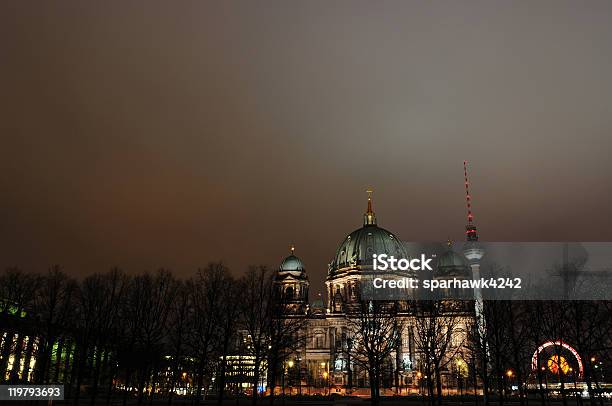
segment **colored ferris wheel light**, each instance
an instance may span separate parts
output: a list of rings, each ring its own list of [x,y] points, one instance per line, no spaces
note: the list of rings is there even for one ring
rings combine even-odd
[[[534,353],[532,357],[532,370],[538,370],[538,356],[542,350],[548,347],[553,346],[558,346],[564,348],[570,352],[573,356],[577,362],[578,368],[579,376],[583,376],[584,372],[583,362],[580,356],[576,350],[568,344],[560,340],[555,341],[549,341],[542,344],[538,348]],[[549,359],[548,365],[551,370],[555,368],[556,374],[559,370],[559,367],[564,368],[561,362],[565,361],[565,368],[570,368],[566,360],[556,359],[552,362]],[[542,370],[546,370],[546,368],[542,366]],[[567,372],[561,369],[562,372],[567,373]]]

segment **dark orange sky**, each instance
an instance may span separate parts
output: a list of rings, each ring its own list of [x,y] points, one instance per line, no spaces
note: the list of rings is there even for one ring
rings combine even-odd
[[[210,260],[224,260],[238,273],[252,262],[277,266],[293,240],[316,289],[321,287],[328,263],[343,237],[361,224],[367,186],[372,186],[379,224],[406,240],[462,239],[465,218],[462,161],[470,160],[476,224],[485,240],[612,240],[612,3],[608,1],[470,2],[393,1],[383,2],[37,2],[5,1],[0,4],[0,266],[16,265],[37,271],[57,262],[74,276],[105,270],[116,263],[130,272],[166,266],[185,276]]]

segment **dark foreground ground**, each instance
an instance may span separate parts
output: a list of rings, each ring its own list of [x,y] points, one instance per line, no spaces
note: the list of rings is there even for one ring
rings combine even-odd
[[[371,406],[371,399],[351,397],[336,397],[332,399],[325,398],[302,400],[276,398],[273,406]],[[381,398],[380,406],[429,406],[428,399],[416,396],[408,397],[391,397]],[[0,401],[0,405],[33,406],[70,406],[75,404],[69,400],[48,402],[44,401]],[[448,397],[443,400],[443,406],[484,406],[482,398],[476,400],[472,398]],[[112,400],[110,404],[104,399],[97,400],[93,405],[90,399],[80,399],[78,406],[123,406],[121,399]],[[222,406],[251,406],[251,400],[246,398],[225,400]],[[589,399],[582,399],[581,404],[576,398],[568,398],[566,406],[591,406]],[[169,402],[165,399],[149,401],[142,402],[142,406],[167,406]],[[177,399],[173,400],[172,405],[181,406],[194,406],[195,402],[190,399]],[[516,398],[504,399],[504,406],[518,406],[521,402]],[[526,402],[526,406],[542,406],[539,398],[531,397]],[[547,406],[563,406],[561,399],[547,399]],[[612,399],[598,399],[597,406],[612,406]],[[217,406],[217,400],[207,400],[200,402],[200,406]],[[258,402],[258,406],[270,406],[269,399],[263,399]],[[129,399],[127,405],[136,406],[138,403],[136,399]],[[491,406],[500,406],[496,399],[491,402]]]

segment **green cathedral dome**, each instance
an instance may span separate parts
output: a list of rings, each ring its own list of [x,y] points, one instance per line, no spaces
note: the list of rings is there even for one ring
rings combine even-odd
[[[372,209],[371,197],[368,197],[368,209],[364,216],[364,226],[354,231],[347,236],[338,247],[335,257],[329,267],[329,277],[341,269],[349,267],[366,266],[371,266],[372,262],[373,254],[385,254],[399,258],[408,258],[407,252],[402,241],[389,231],[376,225],[376,217]]]
[[[469,277],[471,274],[471,270],[468,262],[463,254],[453,250],[450,241],[445,252],[438,256],[437,267],[434,273],[435,276],[440,277],[460,277],[458,276]]]
[[[303,280],[307,279],[305,271],[305,267],[301,259],[294,254],[295,247],[292,244],[291,249],[291,254],[282,260],[279,269],[276,275],[276,280],[284,280],[288,278],[293,279]]]
[[[280,271],[289,272],[296,272],[300,273],[305,269],[302,261],[296,256],[292,254],[286,257],[282,262],[280,266]]]

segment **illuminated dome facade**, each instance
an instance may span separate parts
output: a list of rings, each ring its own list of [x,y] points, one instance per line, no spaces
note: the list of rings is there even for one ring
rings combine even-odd
[[[305,269],[304,265],[300,259],[292,253],[292,254],[286,257],[282,262],[279,268],[279,273],[284,274],[290,274],[297,277],[301,276],[305,276]]]
[[[453,277],[463,277],[467,278],[471,276],[471,269],[468,262],[464,255],[453,250],[450,242],[449,241],[447,250],[442,254],[438,256],[437,265],[433,276],[442,278]]]
[[[334,259],[330,267],[330,277],[339,269],[361,265],[372,265],[372,258],[373,254],[386,254],[391,255],[397,258],[407,258],[407,254],[402,242],[392,233],[385,229],[375,226],[367,225],[354,231],[348,235],[338,248]]]
[[[371,195],[369,195],[367,210],[364,216],[364,225],[347,236],[338,247],[335,257],[329,265],[326,283],[327,288],[328,308],[331,313],[355,312],[359,310],[362,276],[373,272],[373,254],[385,254],[400,259],[409,257],[403,242],[392,233],[385,229],[377,226],[376,217],[372,207]]]
[[[342,242],[337,249],[336,254],[328,269],[328,278],[332,277],[347,268],[363,267],[365,266],[372,267],[372,254],[386,254],[398,258],[409,258],[405,247],[401,240],[388,230],[377,226],[375,214],[372,209],[372,204],[371,197],[368,197],[368,209],[364,216],[364,226],[350,233]]]

